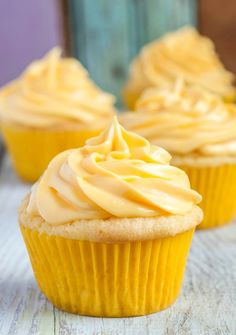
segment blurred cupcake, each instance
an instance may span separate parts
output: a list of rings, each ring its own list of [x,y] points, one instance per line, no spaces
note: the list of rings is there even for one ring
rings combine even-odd
[[[97,137],[89,140],[83,148],[65,151],[54,158],[38,182],[33,186],[31,194],[25,198],[19,212],[20,225],[38,284],[50,301],[59,308],[71,312],[85,315],[117,317],[148,314],[164,309],[174,302],[179,293],[190,243],[195,227],[202,220],[202,211],[196,204],[201,200],[201,196],[190,188],[188,177],[182,170],[169,165],[170,155],[164,150],[158,147],[151,146],[147,140],[122,128],[114,117],[112,125]]]
[[[20,77],[0,90],[0,114],[2,133],[17,173],[24,179],[28,181],[36,181],[53,157],[60,152],[69,148],[82,146],[89,137],[97,135],[109,122],[114,112],[113,104],[114,100],[112,96],[103,92],[92,83],[86,71],[77,60],[70,58],[60,58],[61,52],[60,48],[53,48],[42,60],[32,63]]]
[[[136,104],[136,113],[124,113],[120,119],[121,123],[130,130],[134,131],[148,139],[153,144],[160,145],[171,153],[173,157],[172,163],[178,166],[188,174],[192,187],[198,191],[203,197],[201,205],[204,212],[204,219],[198,228],[209,228],[224,224],[230,221],[235,214],[236,208],[236,106],[232,104],[227,104],[217,95],[211,93],[198,86],[187,86],[180,79],[172,89],[150,89],[146,90]]]
[[[197,84],[221,96],[227,101],[231,101],[235,99],[235,87],[232,85],[234,78],[233,74],[227,71],[219,59],[213,43],[209,38],[201,36],[194,28],[186,27],[175,32],[166,34],[162,38],[151,43],[145,46],[131,65],[130,74],[128,81],[124,89],[124,99],[127,106],[133,110],[136,101],[140,95],[146,88],[153,87],[163,88],[174,84],[175,80],[180,76],[184,78],[188,84]]]

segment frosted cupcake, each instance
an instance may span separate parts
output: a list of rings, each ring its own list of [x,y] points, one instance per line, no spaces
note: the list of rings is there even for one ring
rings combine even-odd
[[[235,216],[236,208],[236,105],[224,103],[220,97],[205,90],[198,86],[188,86],[180,79],[172,89],[150,89],[146,90],[136,104],[137,112],[124,113],[120,120],[127,129],[134,131],[148,139],[152,144],[159,145],[169,151],[173,158],[172,162],[187,172],[192,186],[204,197],[201,206],[204,212],[204,219],[198,228],[210,228],[227,223]]]
[[[172,304],[179,294],[188,252],[195,227],[202,220],[202,211],[196,204],[200,202],[201,196],[191,189],[187,175],[181,170],[169,164],[170,156],[165,150],[151,145],[143,138],[122,128],[114,118],[112,125],[97,137],[88,140],[84,147],[63,152],[54,158],[38,182],[33,186],[31,194],[25,198],[19,212],[20,227],[28,250],[35,276],[41,289],[52,303],[58,308],[74,313],[97,316],[117,317],[148,314],[161,310]]]
[[[153,87],[163,88],[174,84],[175,80],[180,76],[184,78],[188,84],[197,84],[222,97],[228,101],[235,100],[235,89],[232,84],[234,79],[233,74],[227,71],[219,59],[213,43],[209,38],[201,36],[194,28],[186,27],[175,32],[169,33],[165,35],[161,38],[143,47],[139,55],[134,60],[131,65],[129,78],[124,90],[124,99],[127,106],[133,110],[136,101],[140,95],[146,88]]]
[[[20,77],[0,90],[0,114],[2,133],[17,173],[24,179],[30,181],[36,181],[53,157],[60,152],[67,149],[84,145],[87,138],[97,135],[109,122],[114,112],[113,104],[114,100],[112,96],[99,90],[89,78],[86,71],[77,60],[70,58],[60,58],[61,52],[60,48],[55,48],[42,59],[31,64]]]

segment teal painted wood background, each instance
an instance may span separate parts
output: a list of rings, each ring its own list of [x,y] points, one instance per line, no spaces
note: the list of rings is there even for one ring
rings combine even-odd
[[[144,44],[159,37],[164,33],[188,24],[193,25],[197,25],[197,0],[69,0],[69,9],[70,35],[72,53],[80,60],[89,71],[91,76],[100,87],[116,95],[120,102],[120,93],[128,72],[130,62]]]

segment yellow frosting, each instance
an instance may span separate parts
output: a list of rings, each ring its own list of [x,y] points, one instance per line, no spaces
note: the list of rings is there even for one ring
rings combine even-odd
[[[27,126],[43,128],[53,126],[72,126],[87,125],[92,123],[97,125],[101,121],[107,120],[114,112],[113,105],[114,101],[113,96],[103,92],[95,86],[88,76],[87,72],[77,60],[72,58],[61,58],[61,50],[56,47],[49,52],[43,59],[32,63],[21,76],[20,78],[12,82],[2,89],[0,93],[0,117],[8,121]]]
[[[233,74],[227,71],[219,59],[213,43],[209,38],[201,36],[194,28],[186,27],[175,32],[164,35],[161,39],[155,41],[147,45],[143,48],[138,56],[131,65],[130,78],[127,85],[127,89],[140,94],[145,88],[154,86],[162,88],[174,83],[176,79],[181,76],[185,79],[188,84],[198,84],[211,91],[225,97],[231,98],[235,96],[235,89],[232,84],[234,79]]]
[[[40,216],[48,223],[57,225],[80,219],[105,219],[113,217],[125,218],[140,217],[156,217],[161,215],[178,214],[182,215],[191,211],[196,203],[201,202],[201,196],[190,188],[189,180],[185,172],[168,164],[172,157],[163,149],[150,145],[148,141],[141,137],[122,128],[115,117],[112,124],[102,133],[97,137],[90,139],[83,148],[66,151],[55,157],[51,162],[41,178],[33,187],[27,209],[28,214],[33,216]]]
[[[203,155],[236,155],[236,106],[232,104],[225,104],[219,96],[205,90],[201,87],[196,85],[190,86],[185,84],[182,80],[178,80],[173,89],[163,89],[151,88],[146,90],[137,102],[136,107],[137,113],[125,113],[120,119],[121,123],[128,129],[134,131],[148,139],[152,143],[161,146],[173,154],[184,154],[195,153]]]

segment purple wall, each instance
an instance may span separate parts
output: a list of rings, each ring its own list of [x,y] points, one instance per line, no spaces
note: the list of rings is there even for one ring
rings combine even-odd
[[[0,3],[0,86],[13,79],[18,76],[25,67],[33,60],[40,57],[53,46],[61,44],[59,33],[59,21],[57,15],[57,11],[56,4],[58,0],[2,0]]]

